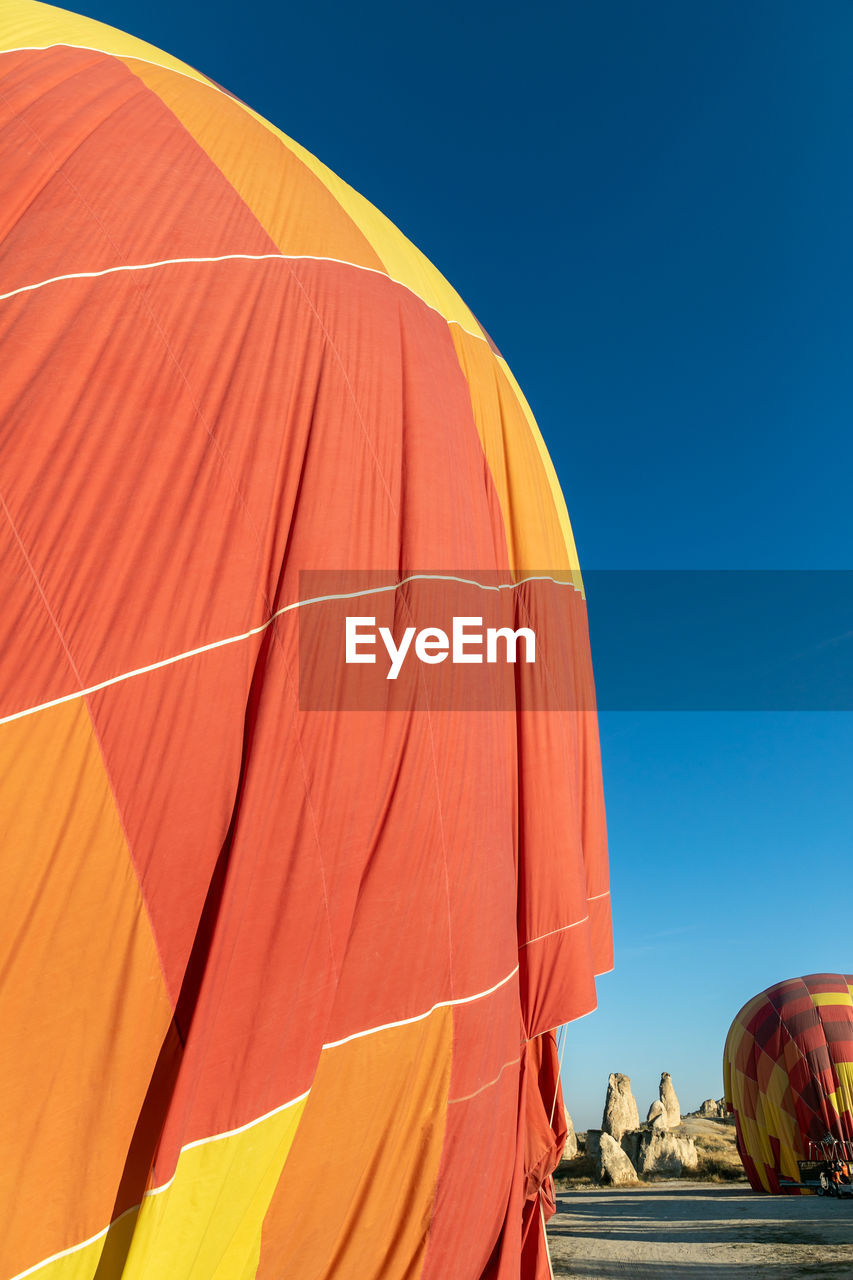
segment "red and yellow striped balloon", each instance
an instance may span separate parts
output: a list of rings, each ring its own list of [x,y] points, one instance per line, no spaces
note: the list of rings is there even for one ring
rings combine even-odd
[[[817,974],[780,982],[749,1001],[734,1020],[725,1045],[723,1068],[726,1101],[736,1117],[739,1150],[750,1182],[755,1190],[780,1191],[779,1176],[799,1180],[798,1160],[810,1158],[809,1142],[818,1143],[829,1134],[840,1141],[853,1139],[853,975]]]
[[[0,1099],[0,1280],[282,1280],[536,1276],[543,1267],[540,1202],[562,1138],[553,1028],[595,1006],[594,975],[611,965],[610,917],[599,753],[583,595],[565,504],[536,423],[506,364],[459,296],[391,223],[313,157],[203,75],[149,46],[97,23],[30,0],[5,0],[0,13],[0,582]],[[576,708],[302,710],[299,700],[301,573],[423,568],[515,575],[531,567],[552,573],[573,629],[555,636],[585,697]],[[529,596],[547,633],[548,596]]]

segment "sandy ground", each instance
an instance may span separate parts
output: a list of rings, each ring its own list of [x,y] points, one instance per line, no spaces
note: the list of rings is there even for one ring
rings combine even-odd
[[[557,1211],[547,1228],[554,1275],[586,1280],[810,1280],[853,1280],[853,1199],[842,1201],[814,1196],[768,1196],[753,1194],[745,1184],[659,1182],[642,1189],[581,1189],[558,1192]]]

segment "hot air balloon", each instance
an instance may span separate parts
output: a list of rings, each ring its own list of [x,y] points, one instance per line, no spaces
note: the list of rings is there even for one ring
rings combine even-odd
[[[755,1190],[779,1192],[781,1178],[800,1182],[798,1160],[808,1160],[814,1153],[812,1147],[829,1137],[841,1143],[853,1140],[853,975],[817,974],[780,982],[750,1000],[736,1016],[726,1039],[723,1063],[726,1102],[736,1117],[738,1146],[749,1181]]]
[[[208,78],[159,50],[98,23],[30,0],[7,0],[0,14],[0,506],[0,1099],[0,1279],[187,1280],[530,1276],[542,1274],[549,1182],[564,1136],[554,1029],[595,1007],[594,979],[612,960],[603,800],[585,601],[564,500],[538,428],[506,362],[457,293],[389,221],[313,157]],[[462,671],[366,686],[367,703],[354,703],[323,646],[349,592],[360,615],[395,624],[446,606],[445,587],[505,603],[536,632],[538,683],[513,671],[508,702],[489,674],[472,704],[462,701]]]

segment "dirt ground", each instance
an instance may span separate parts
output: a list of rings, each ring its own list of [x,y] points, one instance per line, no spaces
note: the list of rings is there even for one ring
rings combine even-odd
[[[814,1196],[768,1196],[755,1194],[744,1184],[660,1182],[638,1189],[576,1189],[557,1192],[557,1211],[547,1229],[554,1275],[586,1280],[853,1280],[853,1199],[842,1201]]]

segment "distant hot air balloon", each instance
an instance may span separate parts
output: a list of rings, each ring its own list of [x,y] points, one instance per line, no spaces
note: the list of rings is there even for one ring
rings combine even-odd
[[[779,1176],[799,1180],[798,1159],[810,1158],[809,1142],[819,1143],[828,1135],[846,1142],[853,1137],[853,975],[817,974],[777,983],[749,1001],[735,1018],[726,1041],[723,1064],[726,1102],[736,1116],[738,1145],[746,1173],[754,1190],[780,1191]]]
[[[612,963],[601,773],[584,600],[566,508],[539,431],[507,365],[460,297],[391,223],[318,161],[204,76],[150,46],[97,23],[30,0],[4,0],[0,17],[0,1092],[0,1280],[280,1280],[515,1277],[542,1274],[545,1200],[564,1132],[553,1029],[595,1006],[594,976]],[[540,645],[536,669],[559,705],[542,705],[519,674],[508,705],[487,680],[473,710],[450,681],[436,704],[427,672],[354,709],[321,652],[347,584],[365,573],[382,589],[357,611],[400,621],[446,591],[473,590],[528,619]]]

